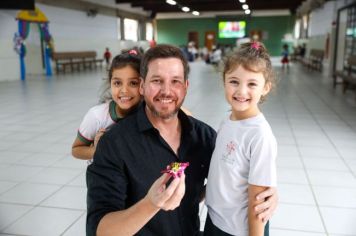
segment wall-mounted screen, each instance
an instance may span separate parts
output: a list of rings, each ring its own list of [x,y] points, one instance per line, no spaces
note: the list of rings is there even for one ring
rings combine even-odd
[[[245,37],[246,33],[246,22],[244,21],[222,21],[218,23],[219,34],[219,38],[241,38]]]

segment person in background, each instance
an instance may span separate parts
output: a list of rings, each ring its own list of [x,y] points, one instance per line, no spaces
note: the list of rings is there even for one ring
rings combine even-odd
[[[110,51],[108,47],[106,47],[105,51],[103,56],[106,63],[106,67],[109,68],[111,59],[112,56]]]
[[[255,207],[262,203],[264,199],[256,199],[256,196],[271,187],[276,187],[276,169],[277,143],[270,126],[257,105],[264,100],[274,83],[274,76],[271,61],[266,49],[260,42],[242,44],[240,48],[226,60],[223,72],[225,95],[227,101],[231,107],[231,114],[223,120],[218,131],[215,147],[211,161],[207,183],[206,204],[209,209],[204,231],[204,236],[229,236],[233,235],[244,236],[269,236],[269,223],[265,224],[256,216]]]
[[[169,45],[157,45],[146,52],[141,62],[141,78],[140,91],[144,100],[135,113],[125,118],[117,124],[103,136],[98,144],[92,163],[87,169],[87,236],[136,235],[140,236],[159,235],[174,235],[193,236],[199,234],[199,204],[205,191],[204,182],[207,176],[211,156],[214,146],[216,133],[210,126],[182,112],[180,108],[186,95],[189,84],[188,80],[189,66],[187,61],[179,48]],[[268,198],[260,207],[263,212],[260,217],[269,219],[276,206],[277,194],[272,188],[259,195],[262,199]],[[169,184],[171,177],[166,173],[162,175],[162,171],[173,162],[189,162],[189,166],[181,177],[174,178]]]
[[[288,44],[284,44],[283,46],[282,57],[281,61],[282,65],[282,69],[286,69],[285,68],[289,69],[289,48]]]
[[[136,50],[130,50],[115,57],[113,60],[108,74],[107,85],[109,92],[108,94],[106,89],[101,98],[102,103],[91,108],[84,117],[82,122],[79,127],[77,135],[72,146],[72,155],[76,158],[86,160],[91,160],[93,157],[99,140],[106,130],[107,128],[116,123],[135,109],[141,100],[141,96],[139,92],[140,77],[139,72],[141,57]]]

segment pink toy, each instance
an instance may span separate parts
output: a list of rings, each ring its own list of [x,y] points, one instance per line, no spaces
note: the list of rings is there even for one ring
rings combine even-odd
[[[167,173],[173,177],[174,178],[181,177],[182,173],[184,173],[184,170],[189,166],[189,162],[182,163],[176,162],[174,162],[172,163],[166,167],[167,168],[160,173]]]

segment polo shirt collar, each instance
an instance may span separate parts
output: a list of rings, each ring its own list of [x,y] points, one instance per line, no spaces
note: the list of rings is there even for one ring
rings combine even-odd
[[[139,131],[141,132],[152,129],[155,129],[151,122],[150,122],[148,118],[145,110],[146,104],[145,102],[142,102],[138,108],[137,115],[137,119]],[[193,124],[190,117],[188,116],[180,109],[178,113],[178,117],[181,122],[181,123],[184,133],[189,132],[193,129]]]

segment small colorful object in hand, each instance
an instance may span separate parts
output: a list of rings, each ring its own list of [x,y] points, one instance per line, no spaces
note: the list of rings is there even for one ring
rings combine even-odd
[[[184,170],[189,166],[189,162],[182,163],[176,162],[174,162],[172,163],[166,167],[166,170],[163,170],[162,173],[167,173],[173,177],[174,178],[181,177],[182,173],[184,173]]]

